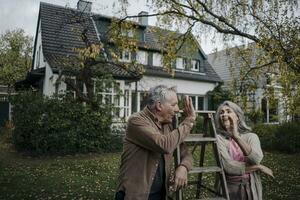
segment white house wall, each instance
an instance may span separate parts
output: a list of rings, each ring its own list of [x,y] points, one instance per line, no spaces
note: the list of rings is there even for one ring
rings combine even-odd
[[[50,66],[46,63],[45,76],[43,84],[43,94],[46,96],[50,96],[54,94],[55,92],[55,82],[58,76],[57,74],[54,74]]]
[[[167,78],[156,77],[150,76],[144,76],[138,83],[138,91],[147,91],[152,87],[162,84],[170,87],[173,86],[177,86],[177,89],[178,93],[184,94],[197,95],[205,96],[208,91],[212,91],[216,85],[214,84],[216,83],[203,82],[186,80]],[[134,83],[132,83],[132,88],[134,88]]]
[[[42,68],[46,66],[46,63],[44,59],[42,44],[41,26],[41,22],[39,20],[38,28],[39,26],[38,30],[36,45],[35,52],[34,69]]]

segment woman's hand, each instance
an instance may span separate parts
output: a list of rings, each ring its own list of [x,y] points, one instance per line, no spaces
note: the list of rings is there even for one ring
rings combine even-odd
[[[196,119],[196,115],[193,105],[192,99],[190,97],[186,96],[184,98],[184,112],[186,116],[186,117],[190,118],[194,120]]]
[[[230,128],[231,129],[227,130],[231,135],[234,139],[235,138],[239,137],[238,126],[238,118],[234,116],[228,116],[228,118],[230,122]]]
[[[258,165],[247,166],[245,170],[246,173],[250,173],[256,171],[260,171],[274,178],[273,173],[271,169],[263,165],[260,164]]]
[[[273,173],[271,169],[263,165],[259,165],[259,167],[260,171],[274,178],[274,177]]]

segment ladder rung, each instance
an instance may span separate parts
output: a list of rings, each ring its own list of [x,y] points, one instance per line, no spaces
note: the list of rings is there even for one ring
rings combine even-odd
[[[220,167],[212,166],[210,167],[194,167],[188,172],[191,173],[205,173],[216,172],[220,172],[222,171]]]
[[[203,137],[203,134],[191,134],[187,136],[184,141],[187,142],[215,142],[216,140],[216,138],[212,137]]]
[[[213,198],[215,197],[213,197],[211,198],[197,199],[195,200],[226,200],[226,198],[218,197]]]
[[[210,111],[206,110],[208,111],[195,111],[196,114],[210,114],[210,113],[214,114],[217,112],[215,111]],[[179,113],[184,113],[184,111],[183,110],[179,110]]]

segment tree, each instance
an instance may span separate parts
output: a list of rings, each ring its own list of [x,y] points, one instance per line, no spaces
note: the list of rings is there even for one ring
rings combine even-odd
[[[8,93],[10,93],[12,88],[17,81],[24,79],[31,66],[32,52],[32,37],[25,35],[24,30],[20,29],[15,29],[17,30],[7,31],[0,36],[0,84],[8,86]]]
[[[213,91],[208,92],[208,94],[210,98],[209,104],[209,109],[216,110],[220,104],[227,100],[232,100],[233,96],[232,92],[230,90],[222,88],[222,84],[221,84],[217,86],[216,86]]]
[[[275,0],[271,1],[253,0],[151,0],[154,12],[147,16],[157,16],[160,24],[175,27],[186,35],[193,33],[197,35],[205,34],[218,33],[222,34],[224,43],[227,44],[236,39],[242,39],[254,44],[256,59],[254,65],[251,59],[253,54],[252,49],[242,48],[239,57],[244,60],[240,75],[237,77],[236,86],[238,90],[238,95],[243,95],[256,87],[255,83],[259,74],[270,72],[276,74],[277,80],[282,87],[281,91],[288,104],[286,112],[291,114],[298,109],[294,109],[297,101],[294,97],[299,95],[300,67],[300,40],[299,36],[300,32],[300,22],[298,2],[293,0]],[[128,16],[125,18],[135,17],[137,16]]]
[[[90,26],[91,20],[90,15],[82,11],[80,12],[75,12],[70,9],[65,9],[64,14],[64,19],[59,27],[63,30],[58,30],[56,31],[68,31],[68,26],[72,25],[74,33],[79,38],[82,43],[81,47],[73,47],[72,50],[75,56],[65,57],[61,66],[58,66],[59,74],[58,78],[56,80],[56,92],[58,95],[60,82],[65,82],[70,89],[76,93],[76,99],[89,105],[96,111],[102,103],[101,96],[97,97],[97,93],[107,92],[114,86],[114,81],[110,73],[113,66],[124,70],[133,76],[139,78],[141,72],[139,64],[135,62],[127,63],[123,63],[119,61],[119,52],[123,49],[130,47],[130,39],[126,40],[126,36],[123,37],[125,46],[119,45],[117,41],[122,27],[132,26],[132,23],[120,23],[117,27],[112,18],[111,26],[105,35],[105,37],[110,36],[108,41],[102,38],[100,40],[96,40],[90,37],[92,31]],[[75,77],[76,82],[73,81],[70,77]],[[96,81],[96,91],[94,91],[94,84]],[[83,85],[86,90],[83,92]]]

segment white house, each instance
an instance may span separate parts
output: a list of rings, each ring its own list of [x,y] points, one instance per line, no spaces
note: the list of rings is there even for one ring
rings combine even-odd
[[[125,96],[117,97],[113,89],[104,95],[110,95],[112,103],[120,109],[119,117],[127,118],[131,113],[141,110],[143,95],[150,87],[160,84],[164,84],[170,86],[177,86],[178,94],[186,94],[192,96],[196,110],[208,110],[207,92],[212,90],[221,80],[208,62],[206,56],[197,43],[198,49],[195,50],[196,53],[188,58],[183,54],[179,55],[174,66],[176,72],[174,77],[164,71],[162,67],[161,58],[161,49],[160,45],[156,39],[156,34],[150,30],[151,26],[148,25],[148,19],[145,17],[140,17],[137,33],[140,45],[137,53],[125,51],[120,55],[120,59],[125,62],[135,60],[144,65],[145,69],[143,76],[138,78],[121,69],[116,66],[110,66],[110,69]],[[51,96],[55,91],[55,83],[58,76],[58,70],[60,65],[64,62],[64,58],[71,58],[76,56],[73,47],[84,47],[84,43],[80,40],[80,36],[76,30],[81,28],[76,24],[76,20],[74,16],[80,16],[80,20],[84,20],[85,27],[88,31],[89,40],[96,43],[107,39],[106,31],[111,23],[111,17],[101,15],[90,12],[92,3],[80,0],[77,5],[77,9],[72,9],[46,3],[41,3],[34,46],[34,56],[32,69],[23,84],[27,84],[32,85],[40,89],[44,95]],[[62,82],[59,86],[59,90],[63,91],[67,90],[66,84]],[[83,13],[81,8],[85,8]],[[162,30],[167,32],[169,30]]]
[[[277,83],[275,74],[267,71],[265,73],[261,74],[259,80],[253,80],[257,86],[257,89],[253,92],[248,94],[247,101],[248,109],[260,110],[264,114],[263,119],[265,123],[276,123],[281,122],[286,120],[286,115],[284,111],[285,100],[281,92],[281,86]],[[251,53],[250,59],[247,61],[250,67],[255,67],[256,63],[256,53],[261,53],[254,48],[251,44],[247,46],[240,46],[227,49],[213,53],[208,55],[208,60],[216,72],[221,78],[224,84],[223,87],[227,89],[232,89],[230,86],[235,78],[240,76],[241,67],[246,58],[242,58],[238,52],[242,49],[247,48]],[[272,99],[274,106],[271,106],[269,97],[265,94],[265,90],[269,87],[274,88],[274,99]]]

